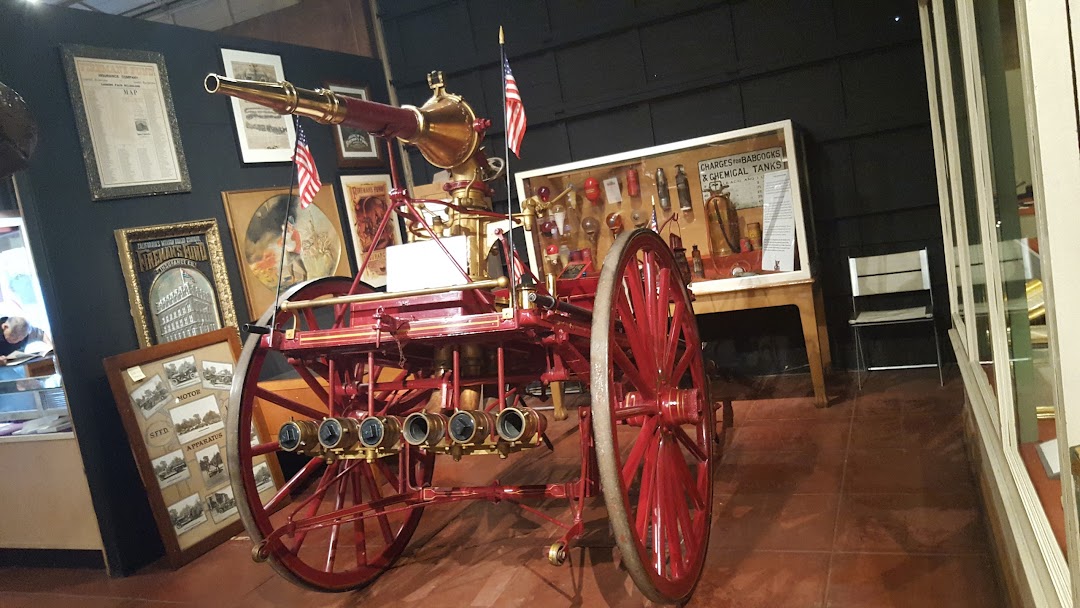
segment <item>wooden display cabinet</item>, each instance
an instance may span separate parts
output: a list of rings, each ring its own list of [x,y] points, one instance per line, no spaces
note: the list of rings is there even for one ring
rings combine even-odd
[[[662,236],[670,242],[670,235],[680,235],[690,266],[694,268],[693,249],[697,245],[702,261],[690,287],[698,295],[809,280],[812,276],[810,242],[806,225],[799,141],[790,121],[781,121],[730,132],[520,173],[516,177],[519,200],[536,195],[546,186],[552,197],[571,187],[565,202],[566,216],[556,236],[541,236],[542,244],[564,245],[571,251],[589,249],[595,265],[600,265],[614,238],[606,220],[616,213],[626,230],[653,224],[653,213]],[[595,244],[589,242],[581,222],[591,215],[601,224]],[[687,183],[680,194],[680,165]],[[530,261],[535,269],[541,266],[530,251]],[[666,185],[658,179],[658,170],[662,170]],[[595,180],[595,188],[589,187],[589,180]]]

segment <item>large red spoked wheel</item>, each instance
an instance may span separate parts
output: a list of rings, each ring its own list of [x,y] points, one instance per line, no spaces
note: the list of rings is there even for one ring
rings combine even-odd
[[[677,603],[689,597],[700,577],[708,543],[711,519],[715,429],[697,326],[688,292],[669,248],[654,231],[643,228],[620,236],[606,257],[594,306],[591,349],[591,394],[595,444],[603,494],[623,562],[638,588],[652,601]]]
[[[315,456],[279,487],[267,486],[265,470],[260,478],[262,455],[277,450],[277,437],[253,437],[252,414],[257,398],[283,408],[296,420],[319,420],[324,416],[348,416],[367,411],[367,395],[347,397],[345,391],[328,389],[332,381],[338,386],[349,383],[362,389],[369,373],[366,356],[318,356],[304,360],[288,359],[266,344],[268,336],[252,333],[244,345],[234,378],[228,414],[228,461],[239,514],[254,544],[256,559],[267,559],[281,575],[299,585],[322,591],[342,591],[364,586],[384,571],[401,555],[419,522],[423,509],[417,507],[325,527],[281,535],[281,542],[263,542],[271,533],[292,521],[328,514],[399,494],[404,489],[430,484],[434,459],[414,449],[369,464],[363,460],[338,460],[332,463]],[[377,391],[375,401],[378,414],[404,415],[422,407],[431,391]],[[293,301],[343,295],[350,289],[351,280],[332,276],[299,285],[282,297]],[[287,396],[273,393],[259,385],[260,375],[267,369],[278,371],[291,367],[304,382]],[[326,329],[336,322],[328,307],[317,313],[301,310],[297,330]],[[281,312],[274,321],[275,332],[293,325],[293,316]],[[375,377],[381,379],[407,373],[401,370],[376,366]],[[266,327],[275,311],[271,308],[258,322]],[[304,489],[299,495],[290,499],[291,492]]]

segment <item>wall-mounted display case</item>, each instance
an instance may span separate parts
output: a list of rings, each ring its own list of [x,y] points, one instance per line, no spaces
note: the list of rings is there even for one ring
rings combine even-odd
[[[619,232],[653,225],[681,257],[680,241],[692,276],[691,288],[698,294],[739,290],[810,279],[813,265],[813,233],[800,160],[800,143],[791,121],[783,121],[546,168],[516,173],[519,201],[535,196],[553,199],[570,188],[539,222],[541,247],[547,252],[559,250],[562,257],[590,257],[598,266]],[[529,259],[535,269],[541,267],[537,259]]]

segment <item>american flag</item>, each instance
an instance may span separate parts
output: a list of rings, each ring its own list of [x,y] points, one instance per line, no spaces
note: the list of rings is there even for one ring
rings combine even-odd
[[[503,61],[505,88],[505,107],[507,126],[506,135],[508,148],[520,159],[520,147],[526,128],[526,117],[521,97],[514,77],[511,71],[508,61],[504,56]]]
[[[297,146],[294,160],[297,168],[298,182],[298,194],[301,208],[307,208],[312,202],[322,185],[312,154],[308,146],[305,135],[298,121],[297,123]]]

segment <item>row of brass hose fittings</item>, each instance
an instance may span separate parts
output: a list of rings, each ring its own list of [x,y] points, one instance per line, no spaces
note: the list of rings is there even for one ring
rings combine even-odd
[[[406,443],[429,452],[450,454],[457,461],[465,454],[498,454],[504,458],[513,452],[536,446],[543,442],[547,424],[546,417],[530,407],[508,407],[495,414],[480,410],[459,410],[450,416],[440,413],[416,412],[403,419],[397,416],[333,417],[318,422],[310,420],[295,420],[284,423],[278,433],[279,447],[285,451],[332,460],[345,459],[364,459],[371,463],[379,458],[399,453]]]

